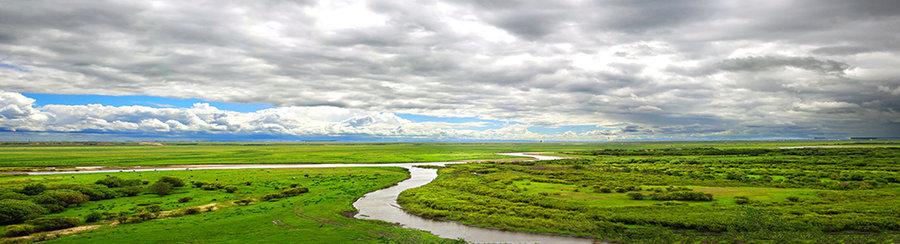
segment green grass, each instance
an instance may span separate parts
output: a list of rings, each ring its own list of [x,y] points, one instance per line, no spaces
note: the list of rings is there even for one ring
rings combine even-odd
[[[900,184],[900,150],[896,141],[789,141],[785,142],[652,142],[606,143],[284,143],[262,144],[232,143],[167,143],[161,146],[124,143],[56,143],[0,144],[0,170],[7,171],[36,167],[113,166],[248,163],[373,163],[439,161],[503,158],[497,152],[546,152],[573,158],[550,162],[475,163],[444,168],[434,183],[402,193],[400,203],[409,211],[430,218],[453,220],[471,225],[510,230],[591,237],[602,240],[623,240],[635,242],[662,242],[710,240],[753,240],[872,241],[889,242],[896,239],[900,223]],[[353,210],[351,203],[366,193],[392,185],[408,176],[400,168],[336,168],[332,169],[268,169],[185,171],[37,176],[0,176],[0,189],[14,189],[30,183],[59,184],[90,184],[108,175],[153,181],[162,176],[175,176],[190,181],[218,182],[238,187],[237,192],[207,191],[188,186],[178,189],[171,195],[161,197],[149,194],[88,202],[53,215],[83,218],[91,212],[137,214],[143,206],[158,205],[165,210],[176,210],[218,202],[222,208],[213,212],[106,227],[53,240],[59,242],[294,242],[338,243],[351,242],[427,243],[448,241],[426,233],[379,222],[347,218],[341,214]],[[642,194],[654,194],[653,188],[676,186],[714,195],[713,202],[633,200],[625,192],[602,193],[597,189],[636,186]],[[272,202],[256,202],[248,206],[235,206],[230,202],[277,192],[293,183],[310,188],[310,192]],[[777,150],[781,147],[811,145],[841,146],[837,148]],[[737,197],[748,197],[749,204],[736,204]],[[179,197],[194,197],[190,202],[178,203]],[[241,184],[250,180],[251,186]]]
[[[748,148],[773,148],[787,146],[822,145],[863,146],[900,146],[896,141],[788,141],[784,142],[639,142],[617,143],[351,143],[347,144],[331,143],[166,143],[158,145],[149,145],[128,143],[0,143],[0,166],[5,171],[31,167],[119,166],[145,166],[186,164],[291,163],[373,163],[447,161],[477,159],[494,159],[507,157],[494,154],[500,152],[570,152],[601,149],[659,149],[693,147]]]
[[[495,154],[499,152],[518,151],[551,151],[589,149],[588,144],[453,144],[433,143],[423,144],[401,143],[377,144],[306,144],[302,143],[262,144],[209,143],[211,144],[169,144],[162,146],[121,145],[89,146],[68,145],[62,146],[8,146],[0,147],[0,167],[45,167],[50,166],[63,167],[86,166],[137,166],[192,164],[221,164],[254,163],[266,164],[283,163],[377,163],[445,161],[476,159],[492,159],[508,157]]]
[[[620,151],[577,152],[569,155],[577,158],[546,162],[484,163],[449,166],[440,170],[438,179],[428,185],[403,192],[398,201],[405,210],[429,218],[458,221],[470,225],[509,230],[582,236],[605,240],[622,240],[628,242],[669,242],[711,240],[720,241],[771,241],[778,242],[799,241],[831,242],[835,240],[889,242],[900,237],[900,151],[896,148],[868,147],[864,148],[833,148],[770,150],[749,154],[747,150],[717,151],[694,149],[637,148]],[[713,194],[713,201],[680,201],[634,200],[625,192],[618,192],[614,189],[650,195],[669,186],[676,187],[673,191],[690,191]],[[738,204],[738,197],[746,197],[750,203]],[[632,187],[639,190],[623,190]]]
[[[90,184],[106,175],[113,175],[126,179],[141,179],[153,181],[162,176],[173,176],[190,181],[218,182],[239,187],[238,192],[208,191],[188,186],[178,188],[173,195],[161,196],[150,194],[89,202],[54,215],[83,217],[92,212],[120,212],[133,213],[137,207],[151,204],[160,205],[165,211],[219,202],[223,207],[216,211],[178,217],[152,220],[133,224],[120,224],[56,239],[50,242],[73,243],[124,243],[195,242],[210,243],[283,242],[287,240],[320,243],[373,242],[394,242],[415,243],[448,241],[427,233],[398,227],[382,222],[362,220],[345,217],[341,213],[353,211],[352,202],[366,193],[392,185],[408,177],[408,172],[399,168],[334,168],[330,169],[271,169],[184,171],[38,176],[9,176],[0,178],[0,188],[15,188],[27,183],[42,183],[51,187],[57,184]],[[271,202],[256,202],[248,206],[240,206],[229,204],[235,200],[247,198],[257,198],[265,194],[279,191],[293,183],[310,189],[308,193]],[[177,199],[188,196],[194,197],[189,203],[179,203]],[[251,186],[243,185],[247,181],[252,182]]]

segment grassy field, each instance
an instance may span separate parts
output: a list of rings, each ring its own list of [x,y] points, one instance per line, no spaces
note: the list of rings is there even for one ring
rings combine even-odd
[[[408,211],[430,218],[459,221],[466,224],[500,229],[591,237],[603,240],[623,240],[627,242],[673,242],[687,240],[767,240],[779,242],[798,240],[829,242],[837,240],[889,242],[897,240],[900,224],[900,149],[892,147],[851,148],[766,149],[771,146],[696,148],[688,146],[668,148],[603,149],[570,154],[577,159],[524,163],[482,163],[450,166],[440,170],[438,179],[428,185],[403,192],[398,202]]]
[[[355,210],[350,204],[365,193],[389,186],[408,177],[408,172],[399,168],[336,168],[322,169],[223,170],[98,174],[39,176],[10,176],[0,178],[0,189],[7,192],[19,189],[26,185],[40,183],[51,189],[66,185],[89,185],[110,175],[125,179],[136,179],[154,182],[164,176],[170,176],[185,180],[186,185],[175,189],[170,195],[160,196],[149,192],[131,197],[121,196],[113,199],[90,201],[68,208],[61,212],[48,214],[42,217],[66,216],[84,220],[90,213],[104,213],[116,216],[129,216],[129,223],[151,206],[159,206],[163,212],[171,211],[175,212],[195,206],[206,206],[216,204],[218,210],[176,217],[152,219],[136,223],[108,225],[112,220],[98,222],[102,227],[96,230],[70,235],[51,241],[65,243],[123,243],[196,242],[211,243],[282,242],[286,240],[322,243],[369,242],[401,242],[410,243],[433,242],[449,242],[424,232],[405,229],[379,222],[354,219],[341,215]],[[297,196],[282,198],[275,201],[259,201],[262,196],[289,188],[294,184],[310,191]],[[193,186],[190,182],[218,183],[223,186],[233,186],[237,188],[232,194],[223,189],[205,190]],[[232,203],[242,199],[254,199],[249,205],[241,206]],[[179,202],[183,197],[191,197],[191,201]]]
[[[890,145],[891,142],[823,141],[807,142],[803,141],[789,141],[785,142],[642,142],[620,143],[362,143],[348,144],[326,143],[63,143],[0,143],[0,166],[2,170],[12,170],[33,167],[118,166],[144,166],[190,164],[282,163],[371,163],[444,161],[478,159],[495,159],[505,157],[494,153],[501,152],[567,152],[602,149],[652,149],[682,147],[708,147],[713,146],[723,148],[759,147],[768,148],[787,146],[824,145],[858,146],[877,145]]]
[[[445,161],[475,159],[493,159],[506,157],[494,153],[512,151],[556,151],[586,149],[590,148],[588,144],[424,144],[399,143],[379,144],[307,144],[301,143],[267,144],[213,143],[203,144],[176,144],[156,146],[123,144],[95,146],[73,145],[35,146],[31,145],[16,145],[0,146],[0,167],[44,167],[51,166],[62,167],[85,166],[140,166],[191,164],[282,163],[376,163]]]
[[[436,182],[404,192],[399,200],[404,209],[425,217],[457,221],[471,225],[511,230],[590,237],[602,240],[623,240],[627,242],[671,242],[685,240],[808,240],[826,242],[834,240],[896,242],[900,228],[900,143],[893,141],[789,141],[785,142],[668,142],[590,143],[387,143],[383,144],[283,143],[266,144],[212,143],[133,144],[125,143],[60,143],[0,144],[0,170],[11,171],[33,167],[118,166],[226,163],[312,163],[411,162],[501,158],[495,152],[543,152],[570,157],[559,161],[474,163],[443,168]],[[13,236],[39,228],[58,229],[75,225],[98,228],[50,240],[54,242],[263,242],[359,242],[418,243],[453,242],[425,233],[378,222],[349,218],[347,213],[354,211],[351,203],[366,193],[395,184],[409,175],[401,168],[336,168],[332,169],[269,169],[182,171],[35,176],[0,175],[0,216],[4,221],[1,235]],[[158,195],[158,185],[172,181],[166,176],[182,180],[185,186],[171,188],[170,194]],[[779,149],[779,147],[825,146],[821,148]],[[33,235],[37,240],[48,238],[47,231]],[[14,217],[21,212],[33,213],[18,219]]]

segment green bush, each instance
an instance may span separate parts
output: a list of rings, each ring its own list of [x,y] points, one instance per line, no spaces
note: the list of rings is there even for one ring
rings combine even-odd
[[[190,201],[194,198],[190,197],[183,197],[178,199],[178,202],[183,203],[185,203]]]
[[[234,200],[234,204],[238,205],[243,206],[249,205],[254,200],[250,199],[243,199],[235,201]]]
[[[737,196],[733,199],[735,199],[735,203],[740,205],[747,204],[750,202],[749,198],[744,196]]]
[[[28,198],[28,196],[24,194],[16,192],[8,191],[2,191],[4,192],[0,192],[0,199],[11,199],[24,200]]]
[[[163,181],[157,181],[157,182],[149,186],[148,189],[151,192],[156,194],[160,196],[170,195],[173,189],[173,188],[171,184]]]
[[[36,184],[30,184],[26,185],[21,189],[20,193],[31,196],[40,194],[44,192],[47,189],[45,185],[38,183],[34,183]]]
[[[790,196],[785,199],[791,202],[798,202],[800,200],[799,197],[794,196]]]
[[[129,186],[121,188],[117,189],[117,190],[121,195],[126,196],[136,196],[142,193],[143,191],[142,187],[138,186]]]
[[[151,205],[145,206],[142,210],[142,211],[154,213],[157,213],[162,211],[162,208],[158,205],[153,204],[155,205]]]
[[[196,181],[192,181],[191,184],[196,188],[202,188],[206,183],[204,182]]]
[[[37,232],[35,226],[26,224],[19,224],[17,225],[10,225],[6,226],[5,231],[5,236],[8,237],[15,237],[28,235]]]
[[[627,194],[632,200],[640,200],[644,199],[644,195],[642,193],[636,192],[631,192]]]
[[[94,201],[97,200],[112,199],[118,197],[119,193],[115,190],[109,188],[104,185],[81,185],[71,184],[69,185],[63,185],[55,187],[58,189],[66,189],[76,191],[88,196],[90,200]]]
[[[78,226],[81,223],[79,219],[72,217],[44,217],[26,221],[26,223],[35,226],[36,231],[48,231],[64,229]]]
[[[261,201],[271,201],[276,200],[280,198],[285,197],[279,193],[269,193],[271,194],[267,194],[261,197]]]
[[[237,191],[238,189],[237,187],[233,186],[228,186],[224,188],[227,193],[233,193]]]
[[[261,198],[262,201],[271,201],[276,200],[281,198],[290,197],[302,194],[308,192],[308,189],[303,187],[299,187],[297,188],[293,188],[287,189],[279,193],[275,193],[267,194],[262,197]]]
[[[309,191],[308,188],[302,187],[296,187],[298,188],[293,188],[282,191],[282,195],[283,195],[286,197],[295,196],[301,194],[306,193]]]
[[[123,186],[123,181],[121,178],[114,176],[106,176],[106,178],[102,179],[96,181],[95,184],[98,184],[106,186],[109,188],[115,188]]]
[[[60,212],[64,209],[71,206],[80,204],[89,201],[89,197],[86,195],[76,191],[64,189],[58,190],[48,190],[32,198],[33,202],[40,204],[52,212]]]
[[[204,190],[216,190],[223,189],[225,186],[223,184],[216,182],[214,183],[207,183],[203,184],[201,188]]]
[[[184,210],[184,214],[189,215],[197,214],[201,212],[201,209],[197,207],[191,207]]]
[[[104,219],[105,217],[106,216],[102,213],[98,212],[92,212],[85,216],[85,222],[88,223],[92,223],[100,221]]]
[[[48,212],[46,209],[34,203],[29,201],[10,199],[0,200],[0,225],[4,225],[21,223],[29,219],[35,218]]]
[[[129,179],[127,180],[123,180],[121,184],[123,187],[134,186],[139,186],[144,184],[144,181],[140,179]]]
[[[655,200],[667,201],[671,200],[690,201],[712,201],[714,197],[710,194],[700,192],[686,191],[675,191],[673,192],[662,192],[654,193],[650,195],[650,199]]]
[[[175,177],[167,176],[163,176],[157,181],[161,182],[165,182],[169,184],[173,187],[180,187],[184,186],[184,182],[180,179]]]

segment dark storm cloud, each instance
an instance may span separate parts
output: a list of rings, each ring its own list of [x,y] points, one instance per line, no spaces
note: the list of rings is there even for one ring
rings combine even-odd
[[[877,51],[877,50],[872,48],[859,46],[828,46],[824,47],[817,48],[811,51],[813,54],[822,55],[852,55]]]
[[[790,67],[826,73],[838,74],[842,74],[851,67],[848,64],[832,60],[821,60],[811,57],[789,57],[766,56],[762,57],[750,57],[730,59],[723,61],[718,68],[728,71],[748,71],[752,72],[765,71],[777,68]]]
[[[625,132],[630,125],[645,128],[657,137],[700,134],[734,136],[757,134],[770,136],[808,134],[896,134],[900,99],[900,42],[900,5],[895,1],[616,1],[277,1],[255,2],[225,1],[0,1],[0,62],[10,67],[0,68],[0,90],[17,92],[129,94],[198,98],[221,101],[270,103],[279,106],[327,106],[379,111],[516,120],[519,124],[550,125],[583,124],[609,125]]]

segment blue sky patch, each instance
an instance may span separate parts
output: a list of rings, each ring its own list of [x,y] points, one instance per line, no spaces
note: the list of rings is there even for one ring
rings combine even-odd
[[[488,124],[484,126],[472,127],[459,128],[461,129],[478,130],[485,130],[502,128],[505,125],[510,123],[502,121],[496,120],[488,120],[482,119],[475,117],[444,117],[424,115],[419,114],[397,113],[396,115],[402,118],[415,122],[433,122],[456,123],[463,123],[482,122]]]
[[[545,134],[556,134],[563,133],[569,131],[575,132],[577,133],[581,133],[594,130],[603,130],[607,128],[591,125],[564,125],[562,126],[535,126],[529,127],[529,131],[536,133]]]
[[[8,69],[21,72],[29,72],[31,71],[27,69],[22,67],[10,64],[4,63],[0,63],[0,68]]]
[[[208,103],[212,106],[224,110],[239,112],[251,112],[274,107],[264,103],[242,103],[220,102],[198,99],[171,98],[152,96],[119,96],[99,95],[67,94],[29,93],[21,93],[25,96],[36,100],[35,105],[42,106],[50,104],[71,105],[101,104],[111,106],[144,106],[158,108],[188,108],[197,103]]]

